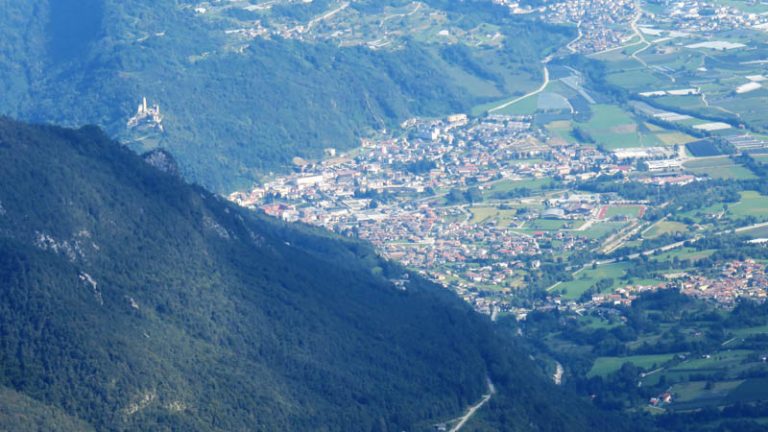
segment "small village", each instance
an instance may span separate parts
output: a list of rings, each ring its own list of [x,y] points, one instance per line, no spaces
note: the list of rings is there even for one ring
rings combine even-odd
[[[343,47],[361,46],[374,50],[396,50],[404,47],[408,39],[413,37],[428,38],[436,44],[462,43],[474,46],[499,47],[505,38],[499,31],[487,31],[482,26],[472,29],[464,29],[453,24],[446,13],[423,2],[415,1],[394,7],[387,6],[377,13],[363,13],[353,5],[354,1],[334,1],[329,5],[329,9],[312,19],[304,20],[289,16],[274,16],[272,10],[299,3],[307,4],[311,2],[288,0],[267,1],[245,0],[230,0],[229,2],[207,1],[185,7],[199,17],[228,21],[231,25],[223,31],[232,41],[231,50],[242,52],[252,40],[279,38],[313,43],[331,42]],[[231,10],[241,10],[241,15],[251,19],[232,19]]]
[[[733,5],[724,5],[709,1],[686,0],[684,1],[663,1],[658,3],[670,7],[669,13],[664,16],[653,15],[653,18],[662,22],[679,31],[702,32],[716,32],[752,28],[762,29],[768,25],[768,18],[764,14],[749,12]],[[760,3],[746,1],[745,4],[754,3]]]
[[[720,270],[720,274],[714,277],[709,277],[701,275],[690,275],[684,274],[671,284],[679,288],[685,294],[719,303],[734,304],[738,298],[743,297],[750,298],[762,301],[766,298],[766,286],[768,286],[768,277],[765,266],[750,259],[742,261],[734,261],[726,263]]]
[[[606,294],[597,294],[592,297],[592,303],[596,305],[623,305],[627,306],[641,294],[661,289],[679,289],[683,294],[709,301],[717,304],[734,305],[739,298],[749,298],[759,301],[764,301],[768,295],[766,288],[768,284],[768,276],[765,266],[751,259],[747,259],[743,261],[731,261],[724,264],[719,270],[719,274],[708,276],[700,274],[680,273],[673,273],[666,275],[668,282],[652,285],[631,285],[617,289],[614,293]]]
[[[507,6],[513,14],[538,14],[545,22],[576,25],[579,30],[578,37],[567,46],[571,51],[586,54],[600,53],[643,42],[643,35],[668,38],[683,37],[693,34],[711,33],[752,28],[762,30],[768,28],[768,18],[765,14],[750,12],[733,5],[726,5],[711,1],[688,0],[680,1],[661,0],[649,1],[646,10],[641,10],[635,0],[579,0],[549,1],[536,8],[523,6],[520,2],[511,0],[492,0],[496,3]],[[702,47],[729,49],[739,46],[713,42]],[[654,27],[649,26],[646,22],[652,22]]]

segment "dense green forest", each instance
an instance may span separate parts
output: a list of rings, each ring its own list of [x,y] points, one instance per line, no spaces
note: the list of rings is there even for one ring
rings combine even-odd
[[[494,381],[499,391],[478,426],[498,424],[509,430],[588,430],[623,429],[621,423],[596,411],[589,403],[555,387],[509,336],[499,332],[451,293],[377,257],[369,246],[306,227],[287,225],[232,205],[201,188],[188,185],[171,173],[161,172],[93,127],[71,130],[0,120],[0,169],[4,180],[0,192],[0,409],[11,412],[0,426],[15,430],[36,430],[28,425],[48,422],[85,423],[97,430],[421,430],[456,416],[486,391],[486,377]],[[167,155],[147,157],[153,164],[173,169]],[[391,282],[406,279],[404,291]]]
[[[460,25],[469,26],[488,21],[500,26],[508,39],[502,49],[470,49],[462,45],[438,45],[409,39],[398,51],[372,50],[362,46],[341,48],[332,42],[311,43],[277,37],[255,39],[235,50],[226,35],[227,23],[198,18],[186,2],[156,2],[144,0],[60,0],[47,2],[0,0],[0,89],[3,95],[0,112],[17,118],[75,126],[92,123],[143,151],[160,145],[174,153],[186,177],[220,193],[247,186],[267,171],[288,169],[293,156],[318,157],[326,147],[347,149],[358,145],[359,138],[413,116],[436,116],[465,111],[490,99],[476,88],[481,83],[502,97],[527,89],[514,77],[529,76],[536,82],[541,72],[537,62],[542,53],[568,39],[569,34],[563,30],[500,14],[498,8],[432,0],[431,6],[445,9]],[[143,96],[160,105],[164,115],[165,133],[126,130],[126,124]],[[286,5],[283,9],[312,16],[325,3]]]

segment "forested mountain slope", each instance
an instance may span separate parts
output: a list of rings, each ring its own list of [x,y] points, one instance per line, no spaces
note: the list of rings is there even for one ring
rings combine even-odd
[[[236,207],[151,166],[92,127],[72,130],[0,120],[0,361],[0,412],[8,414],[0,425],[13,430],[35,430],[30,424],[88,425],[98,430],[427,430],[434,423],[456,417],[486,391],[486,378],[491,377],[499,390],[481,424],[509,430],[622,430],[622,426],[549,383],[525,354],[517,353],[508,337],[494,333],[491,325],[450,293],[377,258],[368,246],[298,226],[288,226]],[[404,290],[392,281],[405,279]]]
[[[177,157],[186,177],[221,193],[244,187],[265,172],[289,168],[294,156],[318,157],[326,147],[349,148],[359,144],[359,138],[415,115],[434,116],[467,111],[474,105],[518,93],[535,86],[542,71],[538,63],[546,51],[568,39],[567,32],[521,18],[513,18],[489,1],[453,2],[430,0],[422,4],[423,22],[404,22],[396,49],[377,49],[332,38],[336,30],[321,22],[299,37],[275,24],[273,34],[252,36],[272,22],[298,26],[334,8],[333,1],[291,2],[255,13],[260,1],[212,2],[127,0],[0,0],[0,113],[17,118],[68,125],[96,124],[142,151],[162,145]],[[393,32],[379,29],[379,22],[399,15],[385,8],[407,8],[410,2],[395,0],[375,2],[357,0],[343,11],[351,15],[337,18],[341,25],[359,25],[363,38],[373,39]],[[163,130],[126,127],[143,96],[160,106],[163,117]],[[486,38],[495,31],[493,45],[476,45],[475,38]],[[419,26],[426,34],[411,34],[406,31]],[[444,27],[451,37],[432,34]],[[470,36],[454,42],[453,33]]]

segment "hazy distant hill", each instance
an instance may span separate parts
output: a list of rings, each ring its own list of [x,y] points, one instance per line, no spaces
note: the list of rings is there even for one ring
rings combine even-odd
[[[0,0],[0,112],[19,118],[69,125],[95,124],[145,150],[160,145],[172,151],[188,177],[214,190],[228,192],[248,184],[265,171],[286,168],[294,156],[317,157],[325,147],[348,148],[358,144],[358,137],[417,115],[438,116],[470,109],[474,105],[534,87],[541,72],[538,62],[544,51],[567,40],[561,30],[511,17],[488,1],[458,2],[428,0],[423,7],[446,18],[435,19],[425,14],[426,35],[401,36],[397,50],[373,50],[364,46],[340,47],[341,42],[332,38],[302,41],[275,36],[240,40],[233,31],[271,20],[309,20],[331,7],[331,1],[285,4],[266,17],[240,8],[249,2],[210,3],[228,8],[214,17],[193,11],[198,2],[131,0]],[[160,105],[164,118],[165,133],[125,129],[143,96]],[[504,37],[502,46],[493,48],[430,41],[443,25],[455,32],[471,31],[484,38],[493,31]],[[357,0],[348,8],[357,20],[376,13],[387,19],[385,7],[408,7],[410,2],[399,0],[374,2]],[[375,22],[362,27],[372,40],[378,28]]]
[[[406,272],[377,258],[367,246],[298,226],[286,226],[236,207],[153,167],[94,128],[75,130],[25,125],[2,119],[0,126],[0,299],[0,413],[6,413],[0,427],[12,430],[37,430],[31,425],[60,424],[76,431],[81,421],[99,430],[417,430],[458,415],[486,391],[486,376],[500,389],[478,424],[515,430],[606,430],[613,422],[549,383],[526,356],[517,353],[506,336],[494,334],[489,323],[449,292],[410,275],[404,292],[391,281],[406,279]],[[165,156],[153,155],[152,161],[172,166]]]

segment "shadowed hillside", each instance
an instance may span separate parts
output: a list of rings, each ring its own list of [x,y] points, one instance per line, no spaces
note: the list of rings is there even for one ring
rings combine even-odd
[[[597,420],[598,429],[613,421],[593,415],[590,407],[551,386],[526,357],[516,353],[507,339],[450,293],[377,258],[368,246],[300,226],[287,226],[236,207],[151,166],[92,127],[76,130],[26,125],[0,120],[0,167],[4,180],[0,195],[0,381],[4,410],[15,410],[16,430],[25,430],[29,416],[87,423],[98,430],[417,430],[457,416],[485,392],[487,376],[500,388],[486,423],[502,410],[516,429],[577,430]],[[404,291],[390,282],[407,279]]]

